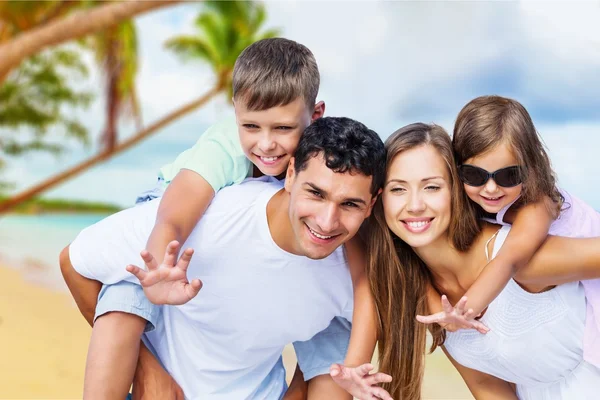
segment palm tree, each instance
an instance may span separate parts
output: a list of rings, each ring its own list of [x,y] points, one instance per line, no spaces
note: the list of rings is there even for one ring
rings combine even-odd
[[[280,30],[272,29],[263,31],[262,27],[266,19],[266,11],[263,4],[249,1],[206,1],[205,6],[206,10],[197,17],[194,24],[196,32],[193,36],[178,36],[167,41],[165,46],[186,60],[207,62],[212,68],[216,77],[215,84],[205,93],[196,99],[172,111],[126,140],[110,149],[106,149],[95,156],[80,163],[59,174],[48,179],[0,203],[0,213],[4,212],[18,204],[30,199],[46,190],[59,184],[131,147],[155,133],[165,126],[204,105],[220,93],[224,93],[231,99],[233,67],[238,56],[245,47],[256,41],[277,36]]]
[[[182,0],[155,0],[151,1],[135,1],[113,2],[86,10],[82,10],[71,14],[65,18],[55,19],[39,27],[24,33],[5,43],[0,45],[0,84],[5,80],[9,72],[17,66],[26,58],[48,47],[71,41],[116,25],[123,21],[146,12],[179,3]],[[4,27],[4,23],[0,27],[0,35]],[[24,4],[29,5],[29,1]]]
[[[115,26],[99,32],[86,40],[87,45],[95,53],[97,62],[105,78],[106,120],[106,125],[101,136],[103,146],[107,149],[112,149],[118,140],[117,123],[120,116],[135,117],[138,129],[141,129],[141,117],[135,85],[135,78],[137,74],[137,40],[135,26],[130,19]],[[30,1],[26,3],[20,1],[11,0],[0,3],[0,43],[8,40],[19,34],[41,26],[58,18],[63,18],[69,13],[77,9],[86,9],[101,6],[106,0],[94,0]]]
[[[137,35],[133,21],[129,20],[92,36],[92,48],[95,53],[97,61],[103,71],[105,82],[106,114],[106,121],[104,130],[101,136],[102,143],[104,150],[112,150],[116,145],[118,138],[117,125],[119,117],[126,116],[135,118],[138,129],[141,129],[141,116],[135,83],[138,67]]]

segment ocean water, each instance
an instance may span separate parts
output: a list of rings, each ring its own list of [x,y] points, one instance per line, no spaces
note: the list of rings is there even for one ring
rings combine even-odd
[[[30,215],[12,215],[0,216],[0,264],[21,270],[25,278],[29,281],[58,290],[67,290],[60,272],[58,259],[60,251],[72,241],[82,229],[106,217],[106,214],[52,214]]]

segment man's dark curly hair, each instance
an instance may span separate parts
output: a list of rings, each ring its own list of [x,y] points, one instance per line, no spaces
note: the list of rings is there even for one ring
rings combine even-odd
[[[348,171],[372,177],[371,194],[375,195],[383,185],[385,177],[386,150],[383,142],[379,136],[360,122],[344,117],[325,117],[317,120],[307,127],[304,131],[295,154],[294,166],[296,174],[305,169],[310,158],[322,155],[326,162],[326,166],[335,172],[344,173]]]

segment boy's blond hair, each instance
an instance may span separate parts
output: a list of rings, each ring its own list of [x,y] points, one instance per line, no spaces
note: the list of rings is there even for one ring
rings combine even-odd
[[[294,41],[282,38],[271,38],[258,41],[247,47],[236,60],[233,73],[233,100],[241,99],[245,104],[247,109],[253,111],[261,111],[277,106],[287,105],[298,98],[302,98],[311,110],[315,104],[320,82],[319,70],[315,59],[311,51],[306,47]]]

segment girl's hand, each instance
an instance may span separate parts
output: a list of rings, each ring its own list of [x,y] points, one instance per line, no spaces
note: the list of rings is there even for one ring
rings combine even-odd
[[[473,309],[465,310],[467,299],[464,295],[453,308],[445,295],[443,295],[441,299],[443,310],[444,311],[427,316],[416,315],[417,320],[422,323],[427,324],[437,323],[443,328],[451,332],[461,329],[474,329],[483,334],[487,333],[490,330],[484,324],[474,319],[475,317]]]
[[[373,365],[368,363],[354,368],[348,367],[338,364],[333,364],[330,368],[330,375],[335,382],[354,397],[360,400],[393,400],[387,391],[375,385],[384,382],[390,382],[393,378],[389,375],[382,373],[368,374],[374,369]]]

